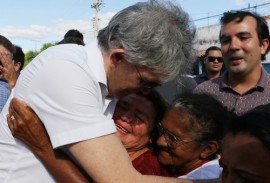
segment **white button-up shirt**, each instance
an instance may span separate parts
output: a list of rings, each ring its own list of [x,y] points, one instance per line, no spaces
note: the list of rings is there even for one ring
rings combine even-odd
[[[44,123],[54,148],[68,144],[85,140],[116,132],[113,120],[111,119],[116,102],[109,99],[105,98],[108,93],[107,88],[107,82],[103,59],[96,41],[86,46],[82,46],[74,44],[68,44],[58,45],[47,49],[40,54],[23,70],[9,99],[13,96],[25,101],[36,113]],[[8,112],[9,100],[0,115],[0,183],[48,183],[54,181],[42,164],[25,145],[12,137],[6,121],[6,115]]]

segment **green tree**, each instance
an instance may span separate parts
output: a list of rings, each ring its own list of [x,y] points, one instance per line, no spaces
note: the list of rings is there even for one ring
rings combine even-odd
[[[41,52],[50,47],[55,45],[55,43],[44,43],[42,47],[39,52]]]
[[[25,60],[24,67],[28,66],[26,65],[28,64],[37,56],[39,52],[37,51],[29,51],[27,52],[26,52],[25,56]]]

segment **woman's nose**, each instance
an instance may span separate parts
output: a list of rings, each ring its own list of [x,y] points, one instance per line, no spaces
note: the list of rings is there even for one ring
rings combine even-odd
[[[138,119],[136,118],[132,112],[128,111],[126,113],[122,114],[122,119],[126,122],[130,124],[137,124],[138,123]]]
[[[162,135],[161,134],[157,140],[157,145],[160,147],[167,147],[167,143],[163,134]]]

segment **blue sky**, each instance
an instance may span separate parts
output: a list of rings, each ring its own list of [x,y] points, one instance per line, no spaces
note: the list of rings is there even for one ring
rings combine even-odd
[[[97,1],[95,0],[5,0],[7,1],[2,0],[1,4],[0,23],[0,34],[7,37],[9,39],[15,44],[20,45],[24,51],[35,50],[39,50],[44,43],[60,41],[67,30],[72,29],[77,29],[83,32],[86,44],[93,36],[93,24],[92,20],[96,11],[90,6]],[[184,10],[188,12],[193,20],[210,16],[221,14],[226,11],[234,9],[235,10],[245,8],[247,8],[249,4],[251,7],[267,3],[270,3],[270,0],[175,0]],[[103,5],[100,7],[99,16],[99,26],[100,28],[104,27],[113,15],[118,11],[139,1],[140,0],[102,0]],[[205,26],[218,23],[218,17],[194,22],[197,27]],[[270,4],[257,7],[256,11],[262,15],[270,15]]]

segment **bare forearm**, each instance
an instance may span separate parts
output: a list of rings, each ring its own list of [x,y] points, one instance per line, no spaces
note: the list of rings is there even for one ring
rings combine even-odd
[[[93,182],[86,175],[82,173],[76,165],[71,161],[67,155],[60,150],[49,150],[45,153],[36,153],[41,160],[44,165],[47,169],[53,176],[58,183],[74,182],[79,183],[84,183]]]
[[[198,181],[187,180],[175,178],[155,176],[143,175],[139,174],[132,166],[132,164],[126,150],[119,139],[115,134],[111,134],[96,138],[72,144],[68,146],[69,150],[88,173],[88,174],[92,176],[95,181],[101,183],[136,183],[140,182],[145,183],[190,183],[196,182]],[[203,181],[207,183],[211,181],[209,181]],[[200,183],[200,181],[197,182]]]

